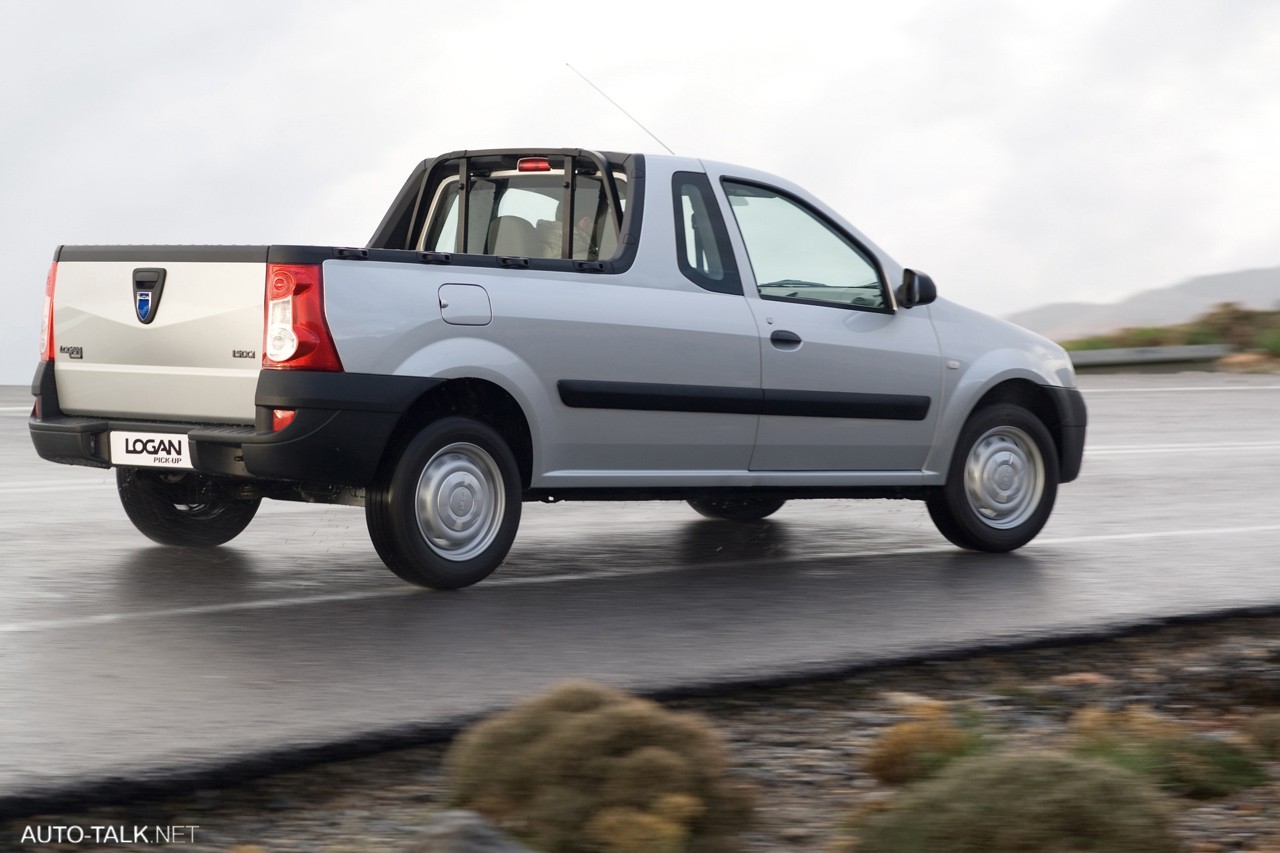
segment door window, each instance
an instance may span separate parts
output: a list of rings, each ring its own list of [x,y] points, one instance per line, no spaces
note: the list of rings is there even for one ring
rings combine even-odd
[[[820,304],[860,310],[891,311],[880,271],[869,254],[809,207],[779,192],[759,185],[726,180],[724,187],[744,242],[761,297],[765,299]]]
[[[678,172],[673,177],[673,193],[678,267],[687,278],[700,287],[715,292],[734,294],[742,294],[741,284],[724,222],[713,194],[711,185],[704,173]]]

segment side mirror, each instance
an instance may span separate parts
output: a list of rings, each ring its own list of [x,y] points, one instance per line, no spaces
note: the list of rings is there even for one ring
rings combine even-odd
[[[904,269],[902,285],[894,292],[900,307],[908,309],[920,305],[926,305],[935,301],[937,297],[937,288],[929,275],[910,269]]]

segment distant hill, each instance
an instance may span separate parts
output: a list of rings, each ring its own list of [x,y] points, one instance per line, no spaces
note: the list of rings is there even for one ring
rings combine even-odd
[[[1142,292],[1117,303],[1058,303],[1027,310],[1006,316],[1006,320],[1058,341],[1074,339],[1114,331],[1122,328],[1173,325],[1192,321],[1222,302],[1234,302],[1250,309],[1280,309],[1280,267],[1201,276],[1173,286]]]

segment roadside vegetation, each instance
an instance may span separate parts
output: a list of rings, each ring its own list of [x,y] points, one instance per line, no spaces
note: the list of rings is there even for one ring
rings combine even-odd
[[[1136,774],[1104,762],[1048,752],[1008,753],[965,758],[944,770],[937,777],[913,787],[855,819],[857,839],[849,849],[861,853],[914,853],[918,851],[947,851],[951,853],[1017,853],[1021,851],[1123,851],[1127,853],[1174,853],[1178,848],[1168,803]]]
[[[914,719],[891,726],[880,737],[867,758],[865,769],[880,782],[889,785],[902,785],[929,778],[957,759],[983,752],[990,748],[992,742],[982,734],[978,717],[958,715],[948,704],[940,702],[918,702],[906,709]]]
[[[1011,851],[1046,853],[1280,850],[1280,616],[1265,616],[1170,628],[1105,642],[1016,650],[870,670],[827,681],[668,700],[662,706],[596,684],[574,683],[478,723],[450,744],[437,743],[277,774],[237,785],[0,822],[0,849],[33,827],[199,824],[200,850],[440,853],[445,850],[488,850],[507,853],[654,853],[820,851],[827,853]]]
[[[1227,345],[1240,352],[1256,352],[1272,358],[1280,358],[1280,310],[1251,310],[1234,303],[1223,303],[1190,323],[1170,326],[1125,328],[1112,333],[1061,342],[1066,349],[1077,351],[1122,348],[1192,345]]]
[[[728,757],[719,734],[701,716],[671,712],[659,704],[590,682],[572,682],[481,722],[455,740],[444,760],[452,805],[480,812],[509,833],[541,850],[575,853],[724,853],[738,849],[738,837],[752,813],[751,790],[728,776]]]
[[[848,850],[859,853],[934,850],[961,851],[1086,850],[1175,851],[1171,819],[1181,801],[1217,799],[1270,781],[1258,757],[1274,757],[1280,749],[1280,713],[1255,717],[1249,728],[1253,743],[1237,743],[1197,733],[1181,721],[1137,704],[1115,709],[1089,705],[1070,715],[1066,736],[1054,750],[1015,748],[992,734],[979,715],[964,715],[946,703],[930,702],[907,710],[915,719],[887,727],[871,750],[864,769],[885,785],[900,787],[898,793],[854,810],[849,822]]]
[[[891,694],[906,719],[885,727],[865,750],[860,768],[879,783],[883,794],[851,807],[840,849],[860,853],[910,851],[1130,851],[1177,851],[1175,817],[1192,802],[1219,799],[1272,781],[1262,762],[1280,752],[1280,713],[1257,714],[1239,739],[1202,734],[1185,722],[1141,704],[1088,703],[1070,713],[1059,737],[1032,747],[975,707],[909,693]],[[476,811],[535,850],[587,853],[689,853],[738,850],[758,795],[735,778],[724,742],[709,720],[589,682],[573,682],[481,722],[454,741],[444,761],[450,805]],[[1079,683],[1105,686],[1110,680],[1095,674]]]
[[[1137,704],[1118,710],[1089,707],[1077,712],[1069,722],[1075,754],[1100,759],[1138,774],[1168,793],[1192,799],[1209,799],[1226,796],[1238,790],[1267,783],[1268,775],[1243,746],[1221,739],[1193,733],[1185,724]]]

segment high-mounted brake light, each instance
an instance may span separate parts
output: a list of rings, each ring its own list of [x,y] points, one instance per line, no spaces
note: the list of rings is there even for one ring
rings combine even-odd
[[[265,335],[262,364],[265,369],[300,369],[324,371],[342,371],[342,366],[324,314],[322,277],[320,265],[300,265],[270,264],[267,269]]]
[[[46,282],[46,291],[43,309],[41,339],[41,361],[54,361],[53,306],[57,269],[57,262],[53,261],[49,270]]]
[[[551,171],[551,165],[549,159],[544,157],[528,157],[517,160],[517,171],[522,172],[540,172]]]

